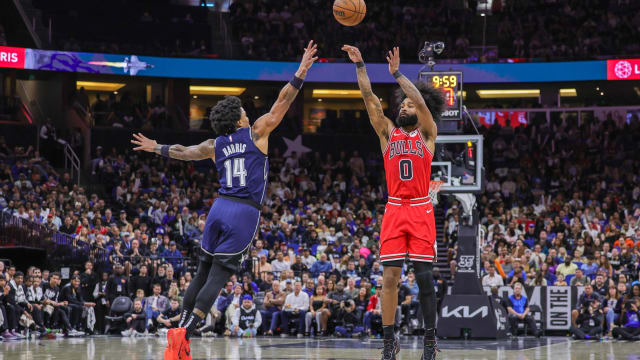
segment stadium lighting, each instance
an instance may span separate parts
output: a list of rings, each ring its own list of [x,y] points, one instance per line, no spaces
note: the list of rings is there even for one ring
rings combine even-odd
[[[87,81],[76,81],[76,88],[78,89],[83,88],[88,91],[104,91],[113,92],[118,90],[127,85],[126,84],[120,83],[101,82]]]
[[[313,89],[312,96],[314,98],[358,98],[362,97],[360,90],[331,89]]]
[[[577,97],[577,90],[574,88],[566,88],[564,89],[560,89],[559,92],[561,97]]]
[[[190,94],[195,95],[228,95],[237,96],[242,94],[247,88],[237,87],[211,86],[205,86],[191,85],[189,88]]]
[[[477,90],[478,96],[483,99],[498,98],[534,98],[540,96],[540,89],[516,89],[512,90]]]

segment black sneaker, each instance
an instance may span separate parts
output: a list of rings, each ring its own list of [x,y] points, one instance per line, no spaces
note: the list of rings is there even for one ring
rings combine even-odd
[[[435,340],[431,341],[425,341],[424,344],[423,354],[421,358],[421,360],[435,360],[437,354],[440,350],[438,348],[437,342],[438,341]]]
[[[396,360],[396,355],[399,353],[400,349],[397,337],[393,339],[384,339],[384,345],[381,360]]]

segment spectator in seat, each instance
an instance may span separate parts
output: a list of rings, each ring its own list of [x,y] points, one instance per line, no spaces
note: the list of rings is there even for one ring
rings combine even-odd
[[[99,282],[99,278],[97,273],[93,269],[94,265],[90,260],[85,263],[85,270],[80,276],[81,280],[82,296],[85,301],[96,301],[93,297],[93,292],[95,285]]]
[[[315,317],[316,320],[316,333],[321,333],[321,331],[326,331],[326,329],[321,329],[321,321],[320,316],[322,312],[326,306],[326,296],[324,286],[319,285],[316,286],[314,294],[310,297],[309,302],[309,310],[306,314],[305,325],[305,335],[309,335],[310,333],[312,322]]]
[[[107,307],[114,301],[116,297],[121,296],[128,296],[128,281],[127,277],[124,273],[124,267],[120,264],[116,264],[114,267],[114,273],[109,278],[107,282],[106,291],[106,297],[108,301]]]
[[[555,273],[557,274],[555,275],[563,275],[564,279],[568,275],[572,275],[576,273],[576,271],[578,268],[576,264],[572,262],[572,260],[571,256],[567,255],[566,257],[565,255],[564,263],[560,264],[556,269]]]
[[[44,316],[45,324],[49,324],[50,327],[57,323],[61,325],[64,332],[70,336],[82,336],[84,333],[76,331],[71,324],[69,320],[69,313],[68,302],[63,300],[59,286],[61,277],[60,273],[54,271],[49,278],[49,283],[43,286],[43,290],[44,296],[43,305],[45,305],[44,312],[45,312]]]
[[[242,298],[242,305],[236,311],[232,319],[233,327],[231,334],[234,336],[243,337],[255,337],[257,334],[257,330],[261,325],[262,321],[261,314],[256,308],[253,302],[253,299],[251,295],[244,295]]]
[[[3,320],[0,324],[0,330],[3,332],[0,335],[5,340],[13,340],[22,338],[22,336],[16,332],[18,325],[18,319],[11,303],[12,302],[11,295],[11,287],[6,280],[6,275],[0,272],[0,314]]]
[[[165,259],[167,263],[172,265],[173,269],[179,274],[182,272],[182,253],[177,249],[177,245],[175,241],[170,241],[169,248],[162,252],[161,256]]]
[[[583,340],[587,340],[591,339],[598,340],[603,330],[604,319],[604,315],[601,309],[599,298],[594,298],[588,305],[583,307],[580,311],[580,313],[576,319],[577,327],[571,326],[570,331],[575,339]]]
[[[510,331],[512,336],[517,334],[518,324],[520,322],[527,322],[528,327],[538,338],[541,334],[537,329],[535,321],[533,317],[530,313],[530,311],[527,297],[522,294],[523,287],[520,282],[514,284],[514,294],[509,297],[507,303],[508,318],[510,323]]]
[[[287,294],[282,291],[280,282],[278,280],[274,280],[272,284],[272,290],[266,293],[263,305],[264,305],[264,309],[260,310],[263,321],[263,333],[270,335],[276,330],[281,311],[286,299]]]
[[[606,297],[608,291],[608,287],[606,282],[604,276],[600,274],[598,274],[592,282],[592,286],[595,293],[596,293],[602,297],[602,298]]]
[[[233,327],[232,320],[236,310],[242,305],[243,288],[241,283],[238,283],[233,286],[233,293],[227,297],[227,307],[225,312],[226,324],[226,329],[224,335],[229,337],[231,334],[231,330]]]
[[[144,304],[144,308],[148,322],[148,327],[149,325],[153,326],[153,319],[156,319],[168,309],[170,305],[167,297],[161,294],[161,288],[160,284],[153,284],[153,294],[145,299]]]
[[[132,312],[125,314],[124,318],[128,328],[121,332],[122,336],[127,337],[132,337],[136,336],[141,335],[146,332],[146,323],[147,325],[146,316],[142,304],[141,300],[135,300],[134,303],[134,307]]]
[[[82,295],[82,290],[80,286],[81,282],[80,276],[74,275],[72,278],[70,283],[63,287],[61,297],[63,301],[67,302],[70,316],[70,322],[73,328],[80,331],[82,326],[81,323],[83,311],[85,307],[94,307],[96,303],[90,302],[85,302]]]
[[[276,259],[271,262],[271,267],[273,272],[277,274],[279,274],[286,270],[289,270],[291,266],[290,262],[286,261],[284,261],[284,255],[282,251],[277,251],[276,255]]]
[[[311,255],[309,247],[302,250],[303,257],[302,255],[302,261],[306,266],[309,270],[317,260],[314,256]]]
[[[488,268],[488,274],[483,277],[482,281],[482,285],[485,286],[495,287],[494,286],[500,287],[504,285],[504,282],[501,276],[496,273],[495,265],[491,264],[490,264]]]
[[[369,302],[363,319],[364,331],[367,336],[372,336],[372,325],[373,321],[381,321],[381,306],[382,284],[378,283],[375,288],[375,293],[369,298]]]
[[[568,286],[568,285],[565,280],[565,278],[563,274],[557,274],[555,283],[552,285],[557,286]]]
[[[170,305],[168,309],[167,309],[161,314],[156,318],[157,323],[159,328],[169,329],[178,327],[179,322],[180,318],[180,306],[179,302],[177,298],[172,298],[170,301]]]
[[[323,253],[322,253],[319,261],[314,262],[310,270],[311,274],[312,274],[313,278],[317,278],[321,273],[324,273],[327,277],[330,272],[331,272],[332,268],[332,266],[330,262],[328,262],[327,254]]]
[[[576,269],[575,274],[575,276],[571,279],[570,284],[570,286],[585,286],[590,280],[584,274],[582,270],[583,269]]]
[[[340,318],[342,311],[344,307],[344,302],[350,300],[349,294],[344,291],[344,285],[340,280],[335,287],[335,291],[330,292],[327,297],[327,308],[324,309],[321,314],[321,329],[326,330],[329,319],[334,318]]]
[[[631,299],[626,303],[621,316],[621,321],[622,326],[614,328],[612,332],[613,336],[617,338],[621,338],[627,340],[632,340],[636,341],[640,340],[640,297],[636,297]]]
[[[289,320],[293,317],[298,317],[299,322],[298,329],[298,338],[303,336],[302,330],[304,329],[305,315],[309,308],[309,298],[307,294],[302,291],[302,285],[300,281],[296,281],[294,284],[294,291],[287,296],[282,310],[280,313],[280,320],[282,332],[284,336],[288,335],[289,329]]]
[[[138,275],[131,276],[129,280],[129,293],[132,294],[139,289],[143,289],[145,296],[149,296],[151,288],[151,278],[148,274],[148,268],[146,264],[140,265]]]

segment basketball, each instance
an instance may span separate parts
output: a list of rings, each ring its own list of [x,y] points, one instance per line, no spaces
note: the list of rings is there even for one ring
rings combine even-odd
[[[366,3],[362,0],[335,0],[333,7],[333,13],[336,20],[341,24],[347,26],[353,26],[357,25],[364,19],[366,12]]]

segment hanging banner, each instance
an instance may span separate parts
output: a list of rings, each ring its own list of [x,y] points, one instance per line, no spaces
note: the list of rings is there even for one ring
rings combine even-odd
[[[538,305],[542,310],[542,314],[536,314],[536,320],[542,320],[545,325],[545,330],[568,330],[571,325],[571,311],[576,308],[578,296],[583,292],[583,287],[559,286],[541,286],[537,287],[525,286],[524,291],[530,305]],[[506,299],[514,293],[512,287],[506,286],[498,288],[498,293],[501,298]],[[490,287],[483,287],[486,294],[491,296],[491,291]]]

